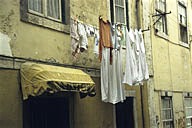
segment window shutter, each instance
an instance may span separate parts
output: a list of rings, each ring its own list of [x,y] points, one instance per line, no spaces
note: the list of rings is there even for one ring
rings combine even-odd
[[[61,0],[61,7],[62,19],[62,23],[66,24],[66,13],[65,9],[66,5],[65,4],[65,0]]]
[[[113,6],[114,8],[114,4],[113,0],[110,0],[110,5],[111,17],[111,22],[114,22],[114,9]]]

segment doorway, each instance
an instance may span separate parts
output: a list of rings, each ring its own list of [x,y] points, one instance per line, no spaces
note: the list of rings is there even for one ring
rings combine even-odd
[[[118,103],[115,105],[116,119],[116,128],[135,128],[134,112],[134,98],[132,97],[127,97],[125,101],[123,102]]]
[[[69,98],[67,97],[60,97],[62,98],[56,97],[57,98],[53,97],[35,97],[28,99],[29,100],[23,102],[23,128],[70,128],[70,111]]]

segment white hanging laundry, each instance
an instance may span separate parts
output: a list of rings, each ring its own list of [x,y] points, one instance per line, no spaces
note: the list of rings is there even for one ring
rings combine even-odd
[[[138,34],[140,38],[140,42],[141,56],[141,63],[142,71],[144,76],[144,80],[148,80],[149,78],[148,66],[146,61],[145,48],[144,43],[143,34],[141,30],[141,28],[138,33]]]
[[[123,102],[125,99],[125,88],[123,83],[122,85],[122,70],[121,55],[120,50],[113,50],[112,53],[113,57],[112,64],[110,67],[111,70],[109,70],[111,75],[111,79],[109,89],[109,101],[107,101],[113,104],[115,104],[119,102]]]
[[[87,25],[85,25],[85,26],[87,37],[95,36],[94,35],[95,32],[93,26]]]
[[[71,37],[77,39],[75,40],[79,40],[80,36],[79,38],[78,29],[78,22],[74,20],[71,19],[70,22],[70,35]]]
[[[99,30],[95,29],[94,42],[94,52],[97,56],[99,53]]]
[[[131,39],[129,35],[129,33],[126,27],[125,37],[126,41],[126,62],[124,78],[123,79],[123,83],[125,83],[129,85],[133,85],[133,81],[134,77],[133,75],[134,69],[133,71],[134,65],[132,53],[133,50],[131,50],[132,48],[131,43],[132,43]],[[132,41],[134,39],[133,37]]]
[[[117,26],[113,25],[111,29],[111,36],[110,38],[112,42],[113,48],[112,52],[111,48],[103,47],[102,45],[102,49],[101,70],[101,93],[102,101],[107,102],[114,104],[115,104],[119,102],[123,102],[125,99],[125,83],[129,85],[135,85],[138,83],[142,83],[144,79],[145,80],[149,78],[148,68],[146,63],[145,52],[144,41],[142,36],[142,32],[137,30],[133,31],[134,30],[130,29],[129,33],[127,29],[128,28],[120,26],[122,28],[117,30]],[[97,43],[96,40],[98,36],[97,35],[95,31],[95,44]],[[122,44],[126,44],[126,49],[122,48]],[[111,51],[112,53],[112,63],[110,63]],[[123,50],[126,54],[123,57]],[[123,60],[123,58],[125,61],[125,66]],[[95,45],[94,49],[97,46]]]
[[[110,65],[110,48],[104,48],[102,52],[101,71],[101,83],[102,101],[107,102],[114,104],[118,103],[119,102],[123,102],[125,99],[125,88],[123,83],[122,82],[123,75],[122,68],[122,56],[120,44],[120,39],[117,34],[117,31],[116,26],[113,26],[113,28],[111,28],[111,36],[113,47],[112,54],[113,60],[112,58],[112,62]],[[107,90],[102,90],[104,89],[109,89]]]
[[[135,34],[133,30],[131,28],[128,35],[129,35],[129,41],[131,46],[130,49],[126,49],[129,50],[130,50],[131,54],[130,52],[131,56],[130,60],[131,58],[131,68],[132,72],[131,70],[132,74],[132,84],[133,84],[137,83],[138,79],[138,73],[137,58],[137,50],[136,43]]]
[[[131,85],[135,85],[139,83],[142,83],[144,79],[145,80],[149,79],[148,67],[146,62],[145,51],[144,42],[142,34],[142,31],[135,30],[135,32],[131,29],[130,29],[129,33],[127,29],[126,34],[126,66],[124,78],[123,83],[125,83]]]
[[[71,41],[71,45],[72,55],[75,56],[76,56],[77,53],[79,53],[79,40],[80,38],[78,32],[78,25],[77,21],[71,20],[70,21],[70,31]]]
[[[120,50],[113,50],[112,52],[113,58],[112,63],[111,65],[109,60],[110,56],[110,48],[103,48],[102,54],[101,69],[101,87],[102,101],[107,102],[114,104],[118,103],[119,102],[123,102],[125,99],[125,88],[123,83],[122,85],[122,70],[121,55]]]
[[[111,80],[110,67],[110,49],[108,48],[103,47],[102,49],[102,53],[101,68],[101,93],[102,101],[107,102],[109,101],[109,90],[110,84],[109,82],[113,80]]]
[[[115,104],[119,102],[123,102],[125,99],[125,88],[123,82],[122,84],[123,72],[123,68],[122,51],[121,45],[122,37],[122,33],[120,32],[120,28],[117,27],[119,26],[114,25],[111,30],[111,36],[113,45],[112,56],[113,56],[111,70],[110,69],[112,76],[112,82],[110,86],[112,90],[110,91],[111,95],[110,96],[109,102]]]
[[[126,41],[125,37],[126,33],[126,26],[122,26],[121,31],[122,29],[122,37],[120,43],[121,47],[121,51],[122,63],[122,69],[123,75],[125,73],[126,59]]]
[[[0,32],[0,54],[3,55],[12,56],[12,53],[11,48],[9,43],[11,39],[11,38],[8,37],[8,35],[6,35]]]
[[[141,39],[139,33],[137,29],[135,29],[135,37],[136,41],[135,39],[136,47],[136,58],[137,66],[138,74],[138,78],[137,82],[139,83],[143,83],[142,82],[144,79],[144,75],[142,69],[142,61],[141,46]]]
[[[83,24],[82,23],[78,23],[78,33],[80,37],[80,50],[82,53],[85,49],[86,51],[88,47],[88,40],[85,28]]]
[[[111,29],[110,34],[113,48],[117,49],[116,48],[115,43],[117,41],[116,34],[116,25],[111,25]]]

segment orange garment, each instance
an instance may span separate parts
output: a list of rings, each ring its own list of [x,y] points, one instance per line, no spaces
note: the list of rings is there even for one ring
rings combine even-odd
[[[99,32],[100,36],[99,43],[99,58],[101,63],[102,57],[102,47],[110,48],[110,62],[112,62],[112,47],[113,49],[111,38],[111,33],[110,35],[111,29],[110,23],[107,19],[107,21],[104,21],[100,16],[99,19]]]

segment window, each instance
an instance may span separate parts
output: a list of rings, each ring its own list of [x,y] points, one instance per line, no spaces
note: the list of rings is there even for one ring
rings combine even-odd
[[[162,96],[161,99],[161,114],[162,124],[163,128],[174,128],[173,117],[172,101],[172,98],[170,97],[166,97]]]
[[[166,15],[163,15],[165,13],[166,13],[166,0],[157,0],[156,3],[156,13],[158,14],[162,14],[162,15],[158,16],[157,17],[158,22],[156,24],[156,28],[158,31],[159,32],[167,34],[167,22]]]
[[[192,128],[192,98],[190,97],[185,97],[184,100],[185,111],[186,123],[186,128]]]
[[[42,13],[42,9],[43,11],[42,6],[42,0],[28,0],[28,4],[29,2],[28,6],[29,10],[31,10],[35,12]]]
[[[36,25],[41,26],[63,32],[69,33],[69,27],[70,15],[69,0],[21,0],[20,5],[21,20],[25,22],[31,23]]]
[[[129,20],[128,15],[128,0],[112,0],[110,1],[111,17],[111,21],[117,23],[121,23],[127,25],[128,25],[128,18]]]
[[[28,0],[28,6],[29,12],[41,15],[42,16],[49,18],[54,20],[61,21],[61,0]]]
[[[187,28],[187,20],[186,7],[184,6],[185,5],[179,2],[178,7],[178,16],[179,22],[180,34],[180,38],[181,42],[188,43]]]

